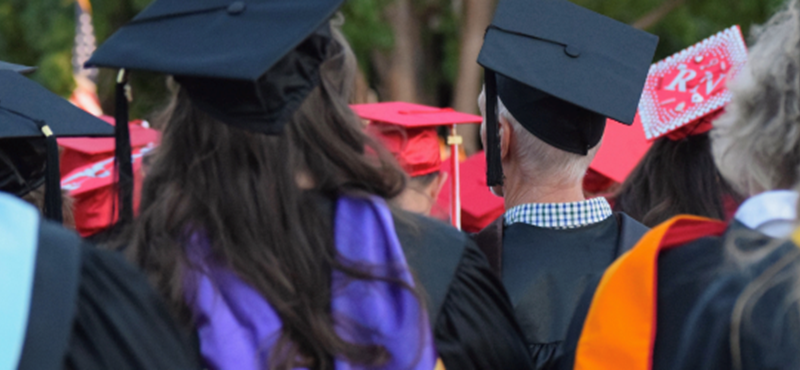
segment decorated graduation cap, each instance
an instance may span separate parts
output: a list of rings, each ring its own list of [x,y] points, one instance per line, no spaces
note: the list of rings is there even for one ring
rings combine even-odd
[[[49,218],[60,222],[62,218],[59,167],[59,157],[56,137],[97,136],[109,136],[114,134],[112,126],[74,106],[66,100],[50,92],[40,85],[11,70],[0,70],[0,139],[3,143],[0,149],[0,182],[3,190],[23,195],[44,183],[46,184],[45,205],[45,215]]]
[[[280,134],[286,122],[319,82],[319,67],[324,60],[332,36],[328,21],[344,0],[194,0],[157,0],[115,33],[95,52],[86,66],[118,68],[116,114],[117,158],[119,162],[121,211],[125,217],[132,217],[132,169],[130,158],[126,92],[127,70],[144,70],[172,75],[198,108],[224,123],[243,129],[266,134]]]
[[[406,172],[412,177],[422,176],[441,170],[441,157],[438,136],[436,127],[447,126],[451,129],[448,144],[451,148],[451,166],[454,170],[454,176],[458,176],[458,154],[462,139],[457,133],[456,124],[483,122],[481,116],[454,111],[450,108],[440,108],[402,102],[386,102],[382,103],[352,105],[351,108],[363,119],[372,121],[367,130],[380,140],[395,157]],[[451,186],[451,221],[455,227],[460,228],[460,186],[458,181],[452,181]]]
[[[722,109],[731,99],[731,94],[726,87],[727,81],[733,78],[744,68],[747,58],[747,49],[739,27],[733,26],[651,66],[639,106],[639,111],[630,130],[612,124],[608,125],[604,138],[604,144],[599,150],[590,168],[617,182],[622,183],[646,153],[654,140],[664,137],[674,140],[708,132],[712,127],[712,121],[721,113]]]
[[[491,193],[486,184],[486,166],[485,151],[479,151],[460,163],[460,174],[459,181],[461,185],[461,215],[462,229],[467,232],[479,232],[504,213],[504,199]],[[450,192],[446,183],[437,201],[440,208],[446,208],[449,203]],[[451,174],[450,161],[442,164],[442,171]],[[454,177],[448,176],[447,182],[451,182]]]
[[[87,237],[107,229],[116,223],[118,215],[114,213],[115,196],[114,157],[109,156],[96,162],[86,164],[75,169],[61,179],[61,187],[69,193],[73,200],[73,209],[76,229],[82,237]],[[145,155],[154,149],[156,145],[152,143],[132,150],[132,164],[134,172],[133,202],[134,210],[138,209],[140,199],[143,176],[142,164]]]
[[[384,146],[391,152],[405,172],[413,178],[428,175],[439,171],[442,163],[438,132],[433,128],[427,128],[405,129],[399,125],[371,124],[367,129],[370,134],[379,139]]]
[[[607,117],[629,125],[633,120],[647,73],[658,41],[657,37],[591,11],[565,0],[500,0],[492,24],[488,27],[478,61],[485,69],[487,125],[486,132],[488,186],[501,185],[503,181],[499,144],[497,117],[497,96],[501,99],[506,107],[519,123],[539,139],[561,150],[584,155],[601,140]]]
[[[62,178],[77,168],[106,159],[114,156],[115,150],[115,141],[113,137],[107,138],[62,138],[58,139],[58,144],[63,150],[61,154],[61,174]],[[130,142],[132,150],[153,144],[157,144],[160,139],[159,131],[146,127],[144,121],[137,120],[129,123]],[[101,119],[111,124],[115,123],[113,117],[105,116],[100,116]]]
[[[731,99],[733,95],[726,89],[726,83],[737,75],[745,66],[747,59],[747,49],[740,28],[733,26],[653,65],[650,70],[639,107],[639,111],[646,139],[654,140],[667,135],[676,140],[688,135],[706,132],[711,129],[711,121]]]

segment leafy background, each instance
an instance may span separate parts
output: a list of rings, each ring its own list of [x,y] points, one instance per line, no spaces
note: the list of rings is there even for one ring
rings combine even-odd
[[[346,22],[343,28],[359,60],[360,72],[358,101],[391,100],[407,100],[438,106],[453,106],[461,110],[476,111],[475,98],[480,87],[480,70],[469,65],[476,55],[475,47],[495,5],[495,0],[347,0],[342,9]],[[752,25],[762,23],[783,4],[783,0],[572,0],[576,3],[616,19],[645,29],[661,37],[656,59],[663,58],[734,24],[741,25],[746,36]],[[75,0],[0,0],[0,60],[40,67],[31,77],[59,95],[69,96],[75,85],[72,75],[71,55],[75,30]],[[91,0],[95,33],[99,44],[121,26],[149,4],[152,0]],[[132,116],[146,118],[164,104],[166,93],[165,76],[136,72],[132,80],[134,95]],[[102,70],[98,77],[98,93],[105,111],[113,114],[113,71]]]

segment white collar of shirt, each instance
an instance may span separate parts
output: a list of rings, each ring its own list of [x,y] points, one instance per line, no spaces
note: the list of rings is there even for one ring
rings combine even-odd
[[[749,198],[740,206],[735,215],[734,218],[749,228],[756,230],[768,236],[775,238],[784,238],[789,236],[794,229],[797,217],[798,192],[787,190],[775,190],[762,193]]]

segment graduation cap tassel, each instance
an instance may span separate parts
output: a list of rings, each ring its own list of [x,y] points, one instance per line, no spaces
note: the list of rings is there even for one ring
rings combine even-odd
[[[50,127],[44,121],[36,120],[37,126],[45,136],[47,157],[46,162],[45,187],[45,197],[44,214],[49,219],[59,223],[63,222],[60,180],[60,172],[59,155],[56,137]]]
[[[502,168],[497,103],[497,96],[496,77],[495,72],[489,69],[485,69],[486,108],[486,146],[485,151],[487,163],[487,185],[492,186],[503,185],[504,176]]]
[[[117,79],[115,91],[115,171],[118,177],[118,223],[123,224],[133,219],[133,173],[131,157],[130,135],[128,123],[129,118],[128,109],[128,76],[125,69],[120,69]]]

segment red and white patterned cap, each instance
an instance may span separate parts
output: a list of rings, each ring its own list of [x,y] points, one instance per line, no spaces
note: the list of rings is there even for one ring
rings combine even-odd
[[[733,79],[745,66],[747,59],[747,49],[739,26],[733,26],[651,66],[639,106],[639,113],[647,140],[654,140],[686,125],[696,122],[704,117],[721,109],[731,100],[731,94],[726,87],[727,82]]]

